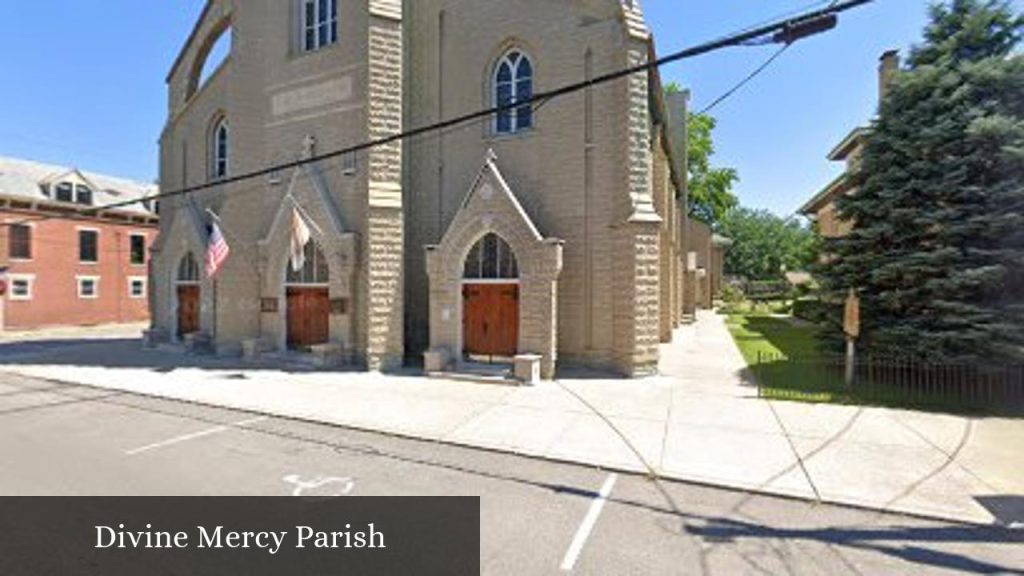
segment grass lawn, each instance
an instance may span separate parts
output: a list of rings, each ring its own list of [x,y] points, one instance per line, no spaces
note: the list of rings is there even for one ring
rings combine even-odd
[[[761,383],[762,394],[766,397],[821,402],[842,401],[837,391],[835,370],[828,371],[817,364],[800,363],[796,359],[820,356],[817,341],[817,327],[797,319],[775,316],[760,312],[744,311],[728,314],[726,323],[748,365],[755,368]]]
[[[875,405],[932,410],[956,413],[967,413],[979,411],[952,398],[914,394],[886,384],[882,381],[866,380],[862,372],[854,390],[847,389],[844,380],[844,359],[840,356],[830,356],[822,353],[818,346],[818,329],[815,325],[796,319],[771,314],[767,311],[744,308],[727,313],[726,323],[743,356],[759,381],[761,395],[766,398],[810,402],[820,402]]]

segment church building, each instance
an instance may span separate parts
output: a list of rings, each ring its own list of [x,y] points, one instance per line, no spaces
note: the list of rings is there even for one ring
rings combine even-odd
[[[161,188],[209,187],[162,202],[161,232],[153,249],[152,339],[204,346],[226,356],[306,355],[324,363],[384,371],[423,361],[428,371],[457,371],[481,363],[533,363],[543,378],[552,378],[559,367],[583,366],[635,377],[656,372],[660,347],[699,303],[685,296],[699,275],[687,236],[691,227],[686,210],[686,92],[665,95],[657,71],[643,72],[548,100],[531,102],[535,95],[650,61],[657,52],[636,0],[210,0],[168,76],[169,116],[161,140]],[[344,154],[334,153],[497,105],[506,109],[489,117]],[[212,278],[202,267],[214,223],[230,248],[230,256]],[[281,166],[258,177],[236,178]],[[307,232],[298,246],[296,228]]]

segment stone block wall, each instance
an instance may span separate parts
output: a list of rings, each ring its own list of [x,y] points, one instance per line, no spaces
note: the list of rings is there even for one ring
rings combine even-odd
[[[366,344],[366,365],[371,370],[393,369],[401,366],[404,358],[403,256],[404,234],[402,191],[402,142],[395,141],[370,149],[369,154],[369,180],[365,261],[367,302],[365,308]],[[400,3],[379,1],[371,2],[369,29],[368,80],[368,126],[370,140],[379,140],[401,133],[403,124],[402,113],[402,73],[403,41]]]

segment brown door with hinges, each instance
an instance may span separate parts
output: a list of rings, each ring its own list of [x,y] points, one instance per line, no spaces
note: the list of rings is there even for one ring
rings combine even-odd
[[[195,333],[200,330],[200,287],[197,285],[177,285],[178,311],[178,320],[177,335],[179,339],[186,335]]]
[[[463,316],[464,330],[463,334],[465,355],[473,357],[502,358],[510,358],[516,355],[518,347],[519,323],[519,286],[515,284],[466,284],[463,288],[464,311]]]
[[[329,290],[324,287],[287,287],[287,342],[289,349],[300,350],[307,350],[313,346],[327,343],[329,339],[329,325],[330,309]]]

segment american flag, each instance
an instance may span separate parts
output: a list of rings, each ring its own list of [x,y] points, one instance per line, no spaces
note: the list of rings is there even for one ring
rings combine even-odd
[[[230,249],[218,225],[213,223],[210,230],[205,264],[207,276],[211,278],[215,277],[227,259],[230,253]]]

